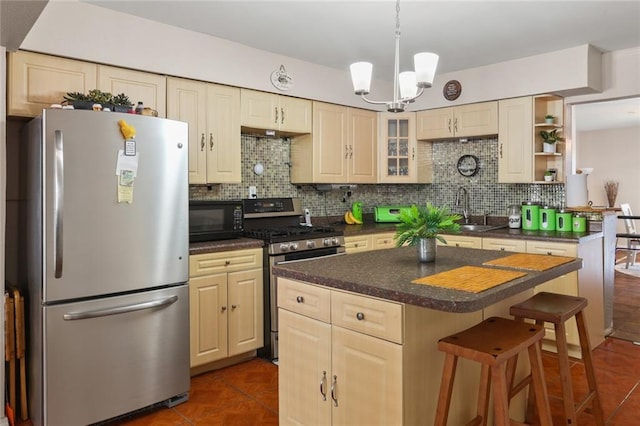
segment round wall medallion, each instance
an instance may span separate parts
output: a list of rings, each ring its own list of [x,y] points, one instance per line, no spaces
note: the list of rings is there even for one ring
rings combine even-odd
[[[466,177],[470,177],[476,175],[480,169],[479,160],[477,156],[471,155],[463,155],[458,159],[457,166],[457,171],[462,175]]]
[[[290,90],[293,85],[293,79],[287,72],[284,66],[285,65],[281,65],[279,69],[272,72],[271,76],[270,76],[272,84],[278,89],[283,91]]]
[[[461,83],[456,80],[450,80],[444,85],[443,90],[443,94],[444,98],[450,101],[456,100],[460,96],[462,89]]]

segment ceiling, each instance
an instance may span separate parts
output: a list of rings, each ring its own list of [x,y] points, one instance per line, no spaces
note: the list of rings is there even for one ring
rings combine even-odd
[[[422,51],[432,51],[440,55],[438,73],[446,73],[583,45],[590,44],[604,52],[640,46],[640,1],[526,1],[522,0],[500,1],[431,1],[403,0],[400,6],[401,44],[400,71],[413,68],[412,54]],[[225,39],[262,50],[346,71],[350,63],[364,60],[374,63],[374,79],[393,81],[393,64],[396,4],[390,0],[359,1],[337,0],[258,1],[184,0],[79,0],[92,4],[174,26]],[[640,125],[640,112],[637,117],[636,125]]]

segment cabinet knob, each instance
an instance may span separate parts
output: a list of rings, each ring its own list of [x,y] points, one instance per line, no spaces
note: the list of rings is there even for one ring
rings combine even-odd
[[[357,312],[356,317],[359,321],[364,320],[364,313],[360,312]]]
[[[232,304],[231,306],[232,310],[236,310],[234,309],[238,308],[238,305]]]
[[[304,301],[304,300],[303,296],[297,296],[296,298],[296,302],[299,303],[303,303]]]
[[[548,250],[547,255],[552,255],[553,253],[549,251]]]
[[[231,264],[231,261],[229,260],[225,260],[225,266],[227,266]]]
[[[227,307],[226,306],[222,306],[221,308],[221,312],[225,312],[227,309]]]

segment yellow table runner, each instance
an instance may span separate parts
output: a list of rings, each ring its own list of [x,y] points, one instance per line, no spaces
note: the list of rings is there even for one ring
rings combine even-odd
[[[571,257],[536,254],[529,254],[519,253],[513,255],[485,262],[482,264],[489,266],[497,266],[534,271],[544,271],[571,261],[575,259]]]
[[[420,278],[412,281],[412,283],[441,287],[475,293],[478,293],[521,277],[528,274],[522,272],[512,271],[474,266],[464,266],[455,269],[429,276]]]

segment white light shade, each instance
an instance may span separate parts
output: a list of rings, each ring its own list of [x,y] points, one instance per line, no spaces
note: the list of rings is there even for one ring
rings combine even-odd
[[[416,96],[418,88],[416,84],[416,73],[407,71],[399,74],[400,99],[412,98]]]
[[[366,94],[370,93],[370,89],[372,74],[372,64],[368,62],[357,62],[350,65],[351,74],[353,85],[354,90],[356,95]]]
[[[414,55],[414,63],[416,75],[416,79],[418,87],[431,87],[433,83],[434,78],[439,58],[437,54],[427,52],[423,52]]]

